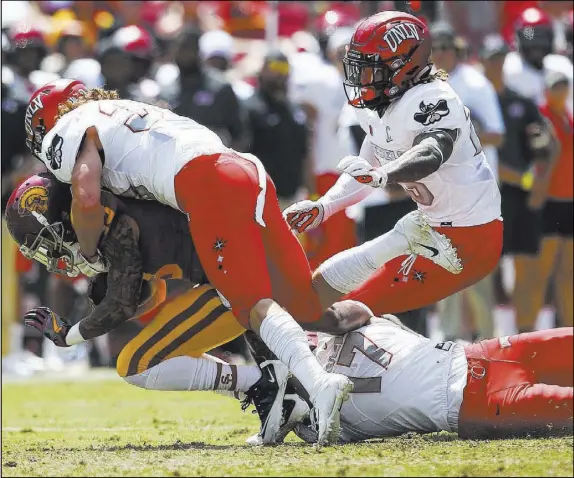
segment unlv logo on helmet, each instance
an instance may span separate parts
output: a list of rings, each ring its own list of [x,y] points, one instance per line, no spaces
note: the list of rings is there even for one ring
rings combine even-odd
[[[40,110],[44,108],[42,101],[42,97],[48,95],[49,89],[41,92],[31,100],[26,110],[25,117],[25,127],[28,134],[31,135],[33,134],[32,121],[35,114]]]
[[[416,26],[412,23],[408,22],[404,22],[393,27],[384,34],[383,39],[387,44],[393,53],[395,53],[402,42],[407,39],[413,39],[420,40],[419,34]]]

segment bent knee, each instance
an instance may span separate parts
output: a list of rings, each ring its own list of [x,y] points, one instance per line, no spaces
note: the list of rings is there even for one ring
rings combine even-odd
[[[257,301],[250,310],[248,316],[248,324],[251,329],[255,331],[258,331],[263,321],[270,313],[277,312],[281,312],[282,308],[272,299],[268,298],[264,298]]]

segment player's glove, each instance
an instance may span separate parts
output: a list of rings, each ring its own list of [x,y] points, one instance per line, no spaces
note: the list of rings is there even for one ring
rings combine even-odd
[[[323,222],[325,214],[325,209],[323,204],[319,201],[304,200],[294,203],[283,211],[283,216],[289,225],[291,229],[298,233],[302,233],[306,231],[317,227]]]
[[[387,174],[380,168],[375,168],[366,160],[358,156],[346,156],[338,164],[337,169],[342,172],[351,175],[357,181],[362,184],[368,185],[374,188],[381,188],[385,187],[388,179]]]
[[[62,347],[68,347],[66,341],[66,337],[71,327],[71,325],[48,308],[46,307],[41,307],[30,310],[25,316],[25,325],[36,328],[41,332],[57,346]]]
[[[107,262],[98,249],[96,252],[97,259],[93,262],[88,261],[84,255],[80,253],[80,260],[77,265],[78,269],[86,276],[91,278],[97,275],[108,271],[108,264]]]

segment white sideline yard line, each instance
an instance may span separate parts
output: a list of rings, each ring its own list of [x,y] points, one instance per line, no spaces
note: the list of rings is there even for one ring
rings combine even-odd
[[[26,433],[43,432],[112,432],[135,431],[150,430],[153,427],[64,427],[66,428],[58,427],[2,427],[2,433],[7,432],[11,433],[18,432]]]

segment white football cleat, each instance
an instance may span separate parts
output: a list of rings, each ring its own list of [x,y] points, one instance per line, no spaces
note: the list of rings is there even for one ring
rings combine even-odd
[[[348,398],[348,394],[352,391],[354,386],[350,379],[345,376],[338,374],[330,373],[312,399],[313,407],[311,415],[311,421],[316,426],[318,435],[317,440],[317,446],[336,443],[339,441],[340,431],[340,410],[342,405]]]
[[[394,229],[403,235],[407,239],[409,246],[408,252],[414,255],[418,255],[426,258],[454,274],[459,274],[463,269],[461,261],[449,238],[433,229],[422,212],[417,210],[406,215],[397,222]]]

